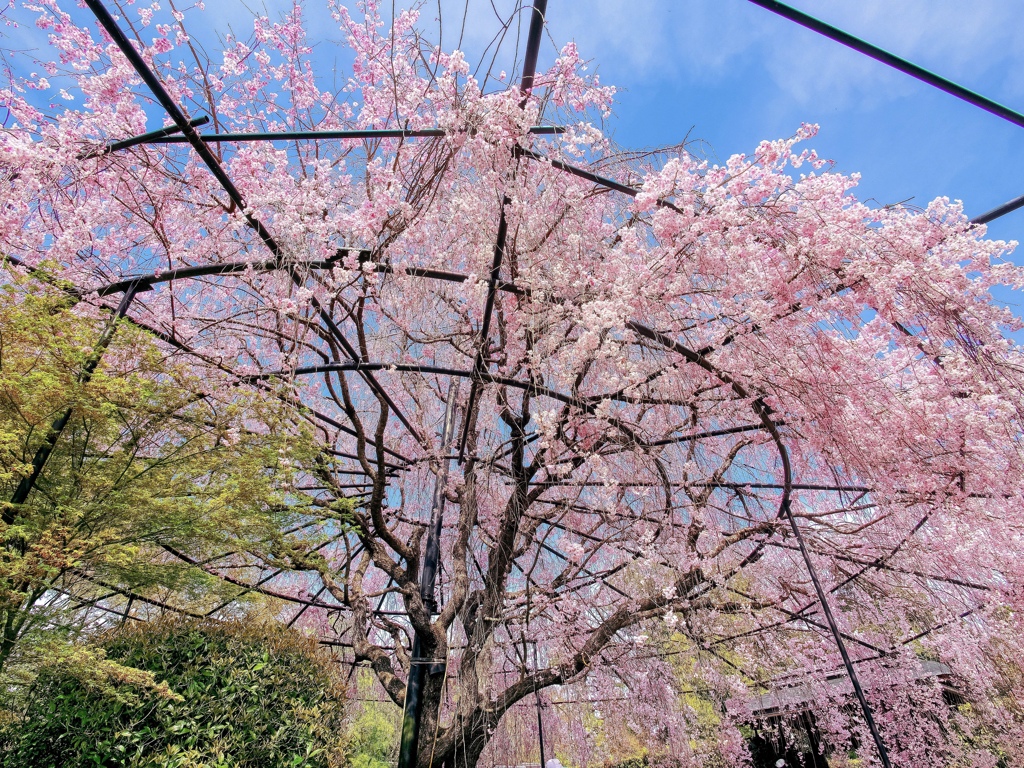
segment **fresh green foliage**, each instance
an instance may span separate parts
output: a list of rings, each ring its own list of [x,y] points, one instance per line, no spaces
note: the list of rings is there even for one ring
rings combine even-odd
[[[239,591],[169,551],[200,559],[227,551],[242,552],[280,547],[281,530],[294,523],[311,502],[294,489],[297,467],[313,464],[311,442],[296,412],[271,392],[248,389],[217,380],[215,368],[205,369],[160,348],[148,334],[126,321],[111,326],[111,319],[38,279],[20,278],[0,288],[0,685],[21,691],[60,637],[82,631],[82,609],[101,597],[107,606],[124,607],[130,593],[143,598],[134,608],[146,610],[146,596],[200,613]],[[16,487],[30,472],[34,455],[49,439],[54,448],[30,496],[21,504],[10,503]],[[100,357],[92,376],[82,375],[88,360]],[[51,425],[70,414],[59,435]]]
[[[388,702],[364,700],[349,720],[347,754],[346,764],[352,768],[388,768],[395,763],[400,732],[401,709]],[[365,699],[369,698],[374,681],[365,671],[356,678],[356,691]]]
[[[311,639],[279,625],[254,622],[221,622],[176,619],[137,623],[104,635],[88,651],[94,658],[131,668],[136,677],[94,674],[87,663],[50,663],[36,679],[21,718],[6,727],[8,742],[3,768],[57,768],[76,766],[176,768],[315,768],[342,765],[345,756],[344,693],[336,662]]]

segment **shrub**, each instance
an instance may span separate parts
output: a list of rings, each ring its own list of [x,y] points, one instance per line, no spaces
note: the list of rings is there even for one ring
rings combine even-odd
[[[96,649],[116,666],[151,672],[153,677],[148,683],[137,676],[108,674],[98,683],[93,669],[73,664],[56,664],[44,669],[37,679],[18,722],[9,724],[4,768],[62,768],[66,766],[103,766],[113,768],[274,768],[341,765],[344,693],[330,656],[311,639],[275,624],[261,623],[171,620],[135,624],[100,637]],[[166,680],[167,687],[152,684]]]
[[[394,763],[397,753],[401,724],[401,710],[388,702],[376,702],[368,701],[362,703],[358,712],[351,717],[347,730],[348,735],[346,762],[347,768],[390,768]],[[366,675],[360,684],[371,681]]]

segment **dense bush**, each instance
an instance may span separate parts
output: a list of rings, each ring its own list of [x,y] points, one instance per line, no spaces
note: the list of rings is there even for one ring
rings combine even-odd
[[[3,768],[62,768],[66,766],[103,766],[113,768],[273,768],[341,765],[343,757],[343,690],[330,657],[311,640],[276,624],[174,620],[135,624],[102,637],[95,643],[107,661],[153,673],[151,684],[139,680],[138,673],[121,676],[111,672],[98,680],[89,664],[61,663],[46,668],[35,682],[22,716],[8,725]],[[152,681],[167,681],[164,688]]]

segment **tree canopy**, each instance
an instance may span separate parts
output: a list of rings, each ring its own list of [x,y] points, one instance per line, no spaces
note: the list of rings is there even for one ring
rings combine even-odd
[[[423,663],[436,663],[426,681],[421,760],[478,762],[523,701],[554,686],[584,709],[619,699],[634,728],[652,730],[684,761],[743,760],[742,732],[761,693],[807,685],[821,703],[820,728],[839,749],[872,744],[863,720],[848,713],[849,689],[826,682],[843,664],[836,642],[843,639],[895,765],[939,764],[1021,752],[1021,657],[1014,644],[1024,577],[1017,554],[1022,490],[1019,318],[992,301],[991,287],[1024,283],[1007,257],[1014,244],[988,240],[953,201],[938,199],[923,209],[868,206],[854,198],[857,179],[837,173],[810,148],[814,125],[716,165],[683,146],[643,155],[619,150],[600,131],[615,92],[588,73],[573,43],[520,87],[428,42],[411,10],[386,23],[375,2],[353,8],[330,5],[354,60],[339,89],[315,73],[299,6],[279,21],[257,16],[251,36],[227,36],[215,55],[189,37],[195,11],[124,6],[125,45],[52,2],[37,13],[56,53],[40,75],[11,74],[0,158],[8,201],[0,214],[0,242],[12,280],[43,270],[74,288],[77,313],[108,313],[131,291],[125,320],[184,366],[206,402],[259,398],[292,410],[283,422],[309,429],[314,448],[276,462],[296,476],[276,535],[223,547],[154,537],[164,552],[196,571],[276,601],[282,613],[371,668],[386,696],[403,706],[415,634]],[[419,584],[436,478],[446,474],[437,606],[422,598]],[[917,672],[927,658],[946,663],[976,710],[964,724]],[[357,136],[203,140],[184,119],[209,115],[211,133],[363,131]],[[154,124],[154,95],[184,135],[104,152]],[[704,706],[720,721],[714,743],[692,739]],[[451,445],[439,434],[453,380],[458,419]],[[47,109],[36,95],[61,88],[77,98]],[[998,743],[992,748],[962,734],[980,722]],[[671,647],[656,639],[665,627],[677,636]],[[596,747],[580,736],[580,761]]]

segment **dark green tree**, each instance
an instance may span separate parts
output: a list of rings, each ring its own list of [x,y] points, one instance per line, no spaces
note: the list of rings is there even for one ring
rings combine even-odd
[[[44,667],[34,682],[23,711],[3,728],[3,768],[58,768],[96,765],[112,768],[283,768],[295,766],[326,768],[345,764],[344,689],[336,661],[311,638],[277,624],[252,621],[222,622],[177,618],[134,623],[100,636],[96,642]],[[97,671],[105,662],[111,669]]]

